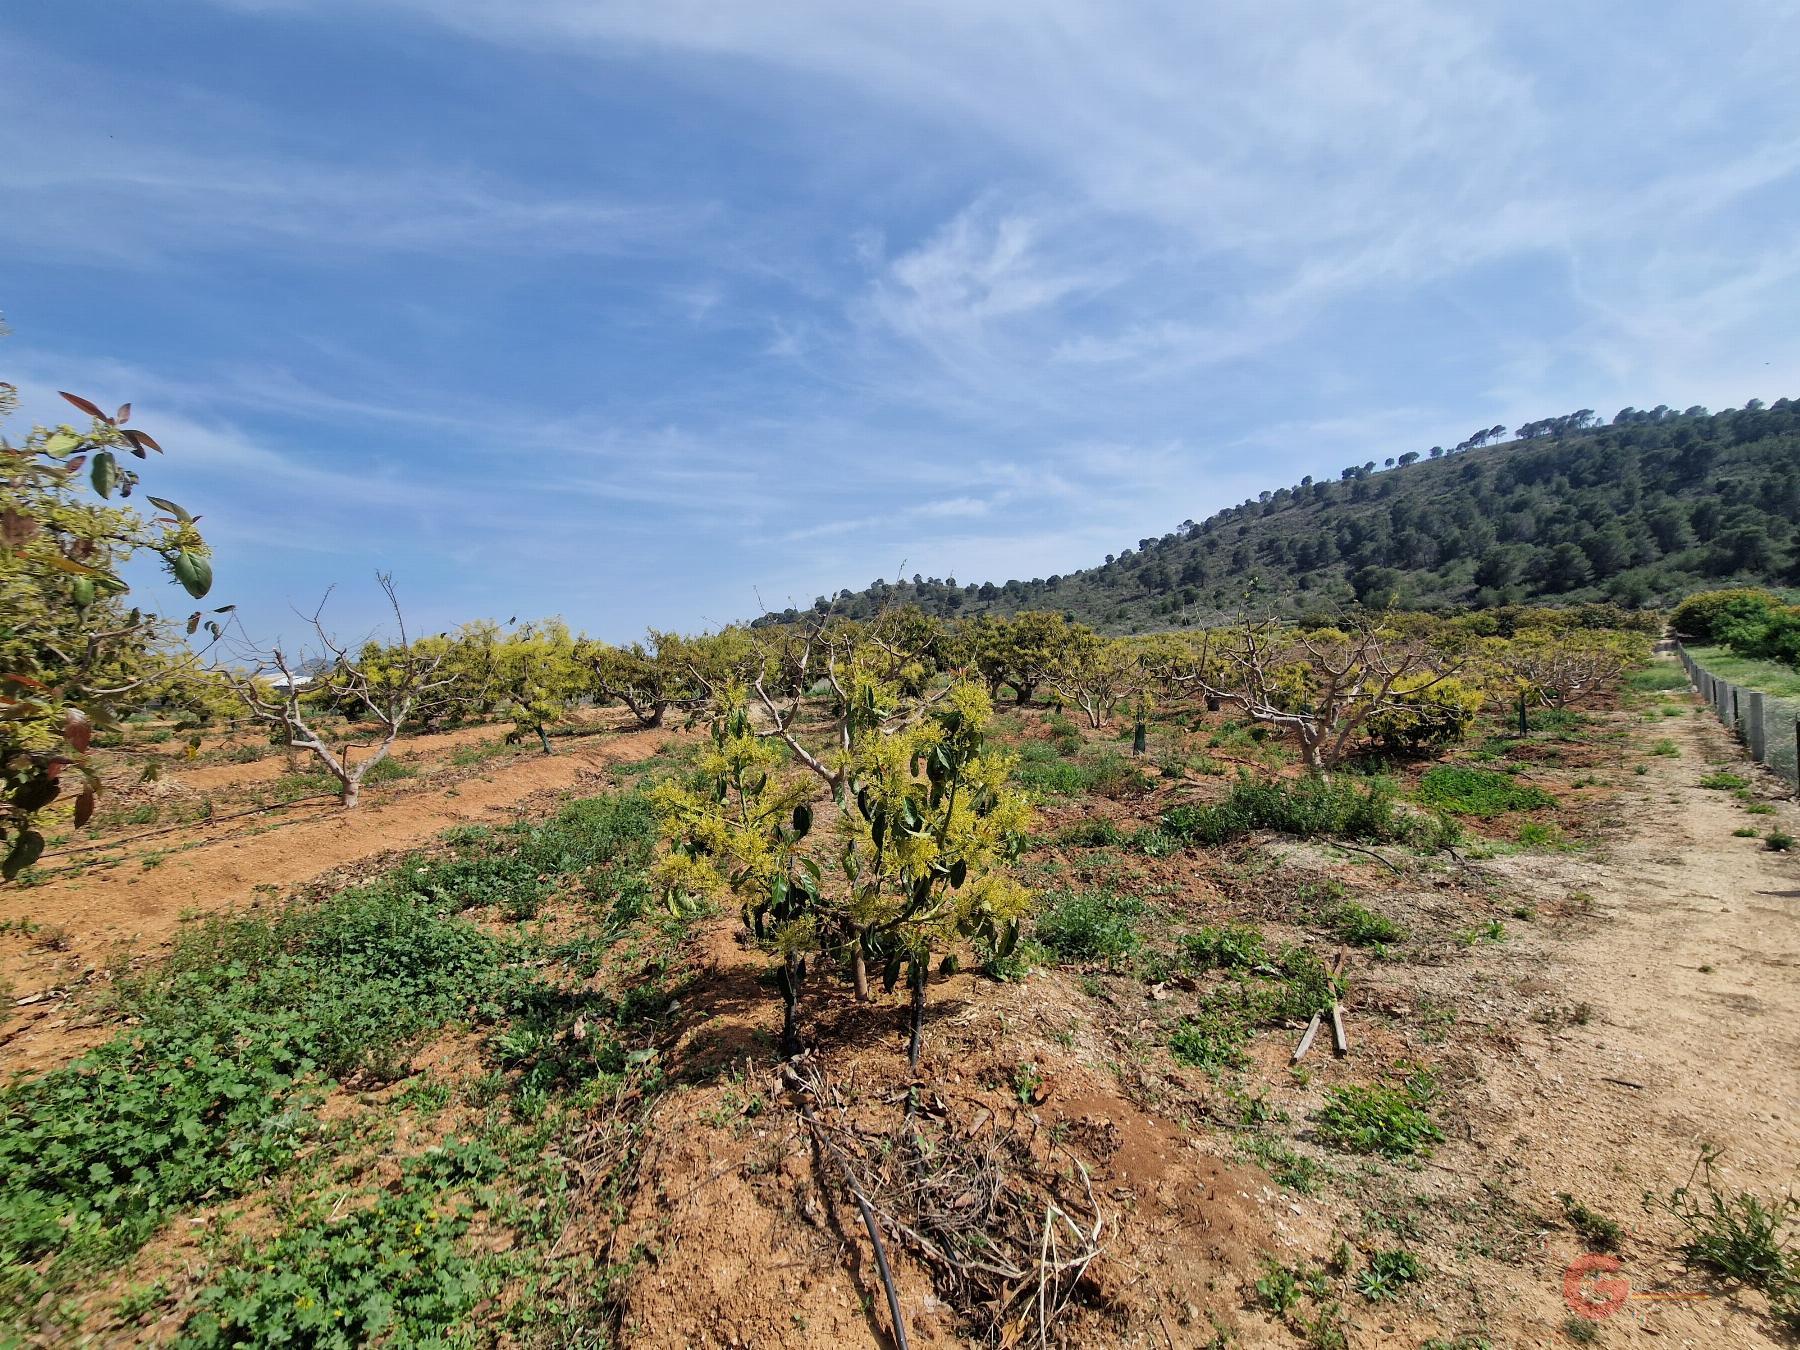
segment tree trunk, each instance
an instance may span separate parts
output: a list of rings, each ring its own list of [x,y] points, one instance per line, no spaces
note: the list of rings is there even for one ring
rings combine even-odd
[[[1016,706],[1024,707],[1030,702],[1036,687],[1036,683],[1015,682]]]
[[[871,997],[869,988],[866,957],[861,932],[855,935],[852,942],[851,965],[855,1001],[864,1003],[869,1002]]]
[[[1304,761],[1309,771],[1316,773],[1322,777],[1328,778],[1329,774],[1324,763],[1322,741],[1308,736],[1302,731],[1301,738]]]
[[[543,753],[547,756],[553,753],[547,737],[547,733],[543,724],[539,723],[536,727]]]
[[[359,800],[360,782],[356,779],[346,776],[340,779],[340,787],[341,803],[344,808],[349,809],[356,807]]]
[[[909,1068],[916,1073],[919,1063],[922,1047],[922,1035],[926,1005],[926,986],[929,963],[929,949],[914,958],[912,966],[911,993],[911,1021],[909,1051]]]
[[[667,704],[660,701],[652,705],[652,710],[648,719],[641,719],[646,729],[657,729],[662,727]]]
[[[780,1046],[781,1054],[784,1059],[790,1059],[800,1054],[802,1049],[798,1028],[797,1006],[800,986],[802,965],[797,957],[788,955],[778,977],[784,1001],[784,1012]]]

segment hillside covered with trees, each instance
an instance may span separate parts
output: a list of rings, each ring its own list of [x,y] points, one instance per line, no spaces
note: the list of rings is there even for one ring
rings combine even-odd
[[[1065,575],[972,584],[917,575],[814,601],[858,618],[897,603],[914,603],[939,616],[1053,609],[1110,631],[1141,631],[1206,623],[1236,611],[1254,586],[1257,610],[1304,614],[1358,602],[1420,609],[1608,601],[1631,607],[1667,605],[1692,590],[1731,583],[1800,584],[1800,403],[1787,398],[1725,411],[1626,408],[1605,424],[1587,409],[1518,426],[1482,428],[1460,443],[1344,467],[1334,481],[1308,478],[1110,554],[1096,567]],[[763,622],[794,619],[792,609]]]

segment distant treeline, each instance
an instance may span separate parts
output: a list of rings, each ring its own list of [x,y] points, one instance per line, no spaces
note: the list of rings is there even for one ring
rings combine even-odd
[[[1505,426],[1482,428],[1460,443],[1344,467],[1334,481],[1308,477],[1106,557],[1100,566],[1067,575],[974,584],[918,575],[816,599],[811,610],[866,617],[901,602],[941,617],[1050,608],[1113,633],[1207,624],[1242,607],[1254,586],[1253,609],[1305,616],[1356,603],[1433,610],[1540,602],[1606,602],[1631,608],[1664,607],[1697,589],[1722,583],[1797,584],[1800,576],[1800,405],[1785,397],[1769,407],[1755,399],[1739,410],[1623,409],[1606,425],[1586,409],[1521,425],[1503,445]],[[800,613],[789,608],[760,622],[793,621]]]

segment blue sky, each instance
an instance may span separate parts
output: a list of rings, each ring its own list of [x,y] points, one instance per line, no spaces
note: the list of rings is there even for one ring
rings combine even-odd
[[[344,632],[379,620],[374,570],[391,568],[418,627],[559,613],[597,636],[628,639],[649,624],[694,629],[904,572],[995,581],[1068,571],[1267,487],[1576,407],[1727,405],[1799,393],[1800,11],[1785,0],[1632,3],[984,3],[266,0],[213,3],[56,0],[0,18],[0,308],[11,328],[0,362],[38,417],[58,418],[50,389],[124,402],[168,449],[151,488],[203,513],[218,555],[218,599],[238,601],[254,636],[291,632],[328,583]]]

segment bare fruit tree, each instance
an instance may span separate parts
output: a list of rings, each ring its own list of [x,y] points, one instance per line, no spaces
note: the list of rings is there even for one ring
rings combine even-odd
[[[428,656],[409,637],[391,575],[378,572],[377,580],[393,612],[398,632],[398,644],[376,648],[372,643],[354,657],[349,648],[332,637],[321,618],[329,593],[308,620],[329,668],[314,684],[303,678],[304,663],[293,661],[279,648],[245,654],[251,668],[224,672],[254,717],[281,730],[288,745],[309,750],[338,783],[343,806],[356,807],[363,780],[387,755],[421,696],[450,684],[453,677],[438,675],[449,649],[442,645]],[[312,723],[306,698],[319,698],[333,706],[352,708],[367,715],[378,727],[379,740],[361,743],[374,749],[354,764],[349,763],[350,742],[335,751]]]
[[[1416,705],[1420,695],[1453,675],[1457,669],[1427,645],[1363,623],[1346,630],[1298,631],[1272,620],[1243,619],[1223,634],[1207,633],[1196,658],[1171,677],[1242,711],[1255,721],[1293,730],[1300,743],[1304,762],[1310,771],[1327,775],[1351,750],[1357,736],[1375,715],[1402,712]]]
[[[1648,659],[1648,643],[1640,636],[1621,633],[1577,632],[1524,632],[1509,641],[1493,640],[1494,663],[1499,672],[1535,701],[1555,709],[1569,708],[1592,697],[1621,680],[1626,672]]]
[[[1140,695],[1150,682],[1150,674],[1131,646],[1123,642],[1084,635],[1070,643],[1071,650],[1042,670],[1042,679],[1065,700],[1080,708],[1092,730],[1104,727],[1120,704]]]

